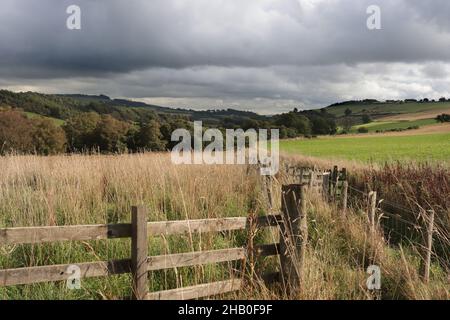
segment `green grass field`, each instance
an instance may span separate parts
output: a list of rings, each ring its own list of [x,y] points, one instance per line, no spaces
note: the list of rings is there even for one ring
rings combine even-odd
[[[430,161],[449,161],[450,157],[450,133],[440,133],[436,134],[399,136],[384,136],[352,137],[345,138],[337,137],[328,137],[306,140],[285,140],[280,142],[280,150],[288,153],[325,158],[336,158],[380,163],[401,160]]]
[[[345,110],[348,108],[352,110],[353,114],[361,114],[364,110],[370,114],[402,114],[422,112],[431,111],[441,110],[450,108],[450,102],[418,103],[410,102],[412,103],[387,103],[365,104],[344,105],[328,107],[327,111],[338,116],[345,116]]]
[[[409,121],[405,120],[397,121],[375,121],[367,124],[363,124],[354,126],[350,132],[356,132],[359,128],[363,127],[367,128],[371,132],[382,131],[386,131],[394,129],[406,129],[409,127],[418,126],[420,127],[428,125],[436,124],[438,122],[434,119],[421,119],[419,120]]]
[[[64,125],[65,121],[60,119],[49,117],[43,116],[35,113],[29,112],[25,112],[26,116],[30,119],[37,118],[44,118],[52,120],[57,126],[61,126]]]

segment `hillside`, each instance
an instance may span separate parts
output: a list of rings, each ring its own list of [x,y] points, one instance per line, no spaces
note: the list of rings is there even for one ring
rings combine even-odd
[[[79,150],[99,147],[106,152],[116,152],[120,150],[137,150],[141,149],[164,150],[171,147],[171,133],[178,128],[185,128],[191,130],[193,121],[203,121],[203,128],[217,128],[221,130],[239,128],[246,129],[279,129],[281,139],[325,135],[333,135],[337,133],[378,132],[411,130],[436,124],[435,118],[438,113],[450,113],[450,101],[434,102],[426,101],[404,102],[381,102],[374,100],[352,101],[334,104],[320,110],[293,111],[269,116],[260,115],[254,112],[236,110],[232,109],[199,111],[190,109],[170,108],[124,99],[114,99],[105,95],[61,94],[44,94],[32,92],[23,92],[17,93],[0,89],[0,111],[11,109],[25,114],[30,121],[27,125],[44,127],[49,125],[38,121],[47,119],[65,131],[58,140],[65,141],[69,150]],[[14,141],[21,134],[16,127],[17,115],[9,114],[8,119],[4,113],[3,127],[9,127],[8,136],[0,137],[0,141]],[[26,153],[28,149],[16,143],[9,148],[17,148]],[[105,132],[101,125],[107,125],[110,132]],[[29,141],[24,144],[35,150]],[[100,134],[103,140],[98,142]],[[59,132],[54,127],[53,132]],[[31,135],[28,140],[34,139]]]
[[[7,106],[21,109],[26,112],[61,120],[65,120],[79,113],[92,111],[101,114],[109,114],[119,120],[137,122],[144,119],[153,118],[155,114],[163,116],[181,116],[193,121],[200,120],[212,125],[220,123],[225,119],[238,119],[242,120],[249,119],[263,120],[267,118],[252,112],[241,111],[230,109],[225,110],[197,111],[189,109],[171,108],[158,106],[130,100],[120,99],[113,99],[104,95],[89,95],[75,94],[71,95],[59,94],[55,95],[30,92],[17,93],[5,90],[0,90],[0,106]]]
[[[375,100],[365,100],[361,101],[350,101],[333,104],[325,108],[326,112],[336,115],[337,117],[341,117],[345,115],[345,111],[348,109],[352,110],[351,116],[360,116],[367,114],[375,118],[399,115],[423,113],[428,113],[429,118],[433,117],[433,113],[439,113],[448,112],[450,109],[450,101],[424,102],[407,102],[403,101],[389,102],[379,102]]]
[[[18,108],[31,113],[61,120],[65,120],[79,113],[92,111],[101,114],[109,114],[120,120],[137,122],[145,118],[152,117],[156,114],[163,116],[180,116],[192,120],[202,121],[211,126],[224,126],[224,123],[228,123],[230,127],[242,125],[245,120],[266,121],[272,121],[280,115],[268,116],[260,115],[254,112],[234,110],[229,108],[224,110],[207,110],[201,111],[188,109],[164,107],[125,99],[113,99],[105,95],[63,94],[44,94],[32,92],[17,93],[5,90],[0,90],[0,106],[9,106],[13,108]],[[391,122],[430,119],[441,113],[450,113],[450,100],[436,102],[426,101],[407,102],[403,101],[387,102],[381,102],[371,99],[359,101],[349,101],[333,104],[320,110],[330,117],[343,118],[348,108],[351,112],[350,117],[354,119],[357,124],[361,124],[361,117],[366,114],[374,120]],[[309,110],[301,113],[307,116],[313,111]]]
[[[381,102],[373,99],[369,99],[358,101],[349,101],[333,104],[323,109],[328,113],[334,115],[339,128],[338,132],[349,133],[358,133],[375,132],[380,133],[384,132],[410,130],[415,130],[425,126],[433,126],[437,124],[436,117],[441,114],[445,113],[450,114],[450,100],[443,98],[438,101],[426,99],[421,100],[409,99],[402,101],[391,101]]]
[[[252,112],[229,109],[198,111],[190,109],[172,109],[124,99],[112,99],[104,95],[53,95],[30,92],[18,93],[0,89],[0,154],[6,154],[10,152],[49,154],[87,150],[97,150],[105,153],[136,152],[144,150],[159,151],[169,150],[177,143],[172,140],[172,133],[177,129],[193,130],[193,121],[203,121],[203,128],[216,128],[223,131],[227,129],[280,129],[280,138],[292,138],[306,136],[335,134],[337,129],[334,116],[322,111],[301,111],[295,110],[287,113],[271,116],[265,116]]]

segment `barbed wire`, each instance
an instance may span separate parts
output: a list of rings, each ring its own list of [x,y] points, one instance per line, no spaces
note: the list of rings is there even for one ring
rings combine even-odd
[[[399,222],[403,223],[412,227],[415,229],[421,229],[421,226],[413,222],[407,220],[403,218],[399,215],[389,211],[384,208],[379,208],[385,216],[386,216]],[[412,214],[416,218],[417,213],[406,207],[396,203],[383,199],[382,198],[381,202],[407,213]],[[368,196],[370,194],[367,192],[359,189],[353,186],[348,185],[349,190],[364,196]],[[334,180],[330,183],[336,188],[339,181]],[[402,235],[394,230],[393,230],[391,230],[400,235]]]
[[[351,190],[366,196],[368,196],[368,193],[367,193],[356,188],[353,188],[355,187],[349,185],[348,188]]]
[[[420,229],[422,228],[418,225],[410,221],[404,219],[398,215],[396,214],[391,213],[382,209],[381,208],[382,213],[387,216],[401,222],[412,226],[416,228],[416,229]]]
[[[415,217],[417,213],[417,212],[412,211],[411,209],[396,203],[394,203],[390,201],[383,199],[382,201],[387,204],[395,208],[403,211],[406,212],[413,214]]]
[[[396,203],[383,199],[379,200],[383,203],[384,203],[395,208],[411,214],[414,216],[416,216],[417,212],[412,211],[411,209]],[[358,189],[350,185],[349,184],[348,188],[353,191],[363,195],[366,196],[370,195],[366,192]],[[394,217],[397,218],[396,214],[394,213],[392,213],[383,208],[382,210],[387,213],[391,214],[393,218]]]
[[[385,199],[380,199],[378,203],[378,209],[382,213],[379,217],[379,222],[389,238],[392,236],[403,243],[405,241],[411,244],[418,250],[428,250],[423,244],[424,238],[424,231],[428,231],[428,226],[424,227],[419,218],[426,220],[422,214],[423,208],[418,207],[416,212],[413,208]],[[434,226],[435,242],[447,247],[450,243],[450,235],[446,229],[444,229],[442,225],[436,224]],[[327,188],[330,186],[330,193],[332,187],[336,190],[341,187],[340,182],[347,180],[341,176],[338,172],[337,176],[330,175],[326,184]],[[369,193],[351,185],[347,185],[349,192],[358,193],[363,199],[369,196]],[[448,259],[440,256],[436,252],[432,252],[433,257],[441,263],[448,265]],[[385,208],[387,207],[392,210],[399,210],[405,216],[409,215],[416,221],[407,220],[398,213],[391,212]],[[288,172],[288,175],[292,175],[295,179],[301,175],[297,174]],[[302,168],[301,172],[302,177],[305,176]],[[331,174],[330,170],[322,173]]]
[[[412,226],[416,229],[421,229],[421,226],[413,222],[407,220],[403,218],[398,214],[389,211],[384,208],[379,208],[383,213],[385,215],[392,219],[394,219],[405,224]],[[416,212],[407,207],[397,203],[385,199],[381,199],[380,202],[409,214],[416,218],[420,215]],[[353,186],[348,185],[349,190],[364,196],[368,196],[370,194],[367,192],[359,189]],[[343,180],[338,181],[333,179],[329,183],[336,188],[338,183]],[[295,178],[298,175],[292,174]],[[305,168],[301,167],[302,172]],[[295,168],[298,170],[301,168]],[[329,173],[328,171],[324,173]],[[287,173],[290,174],[290,172]]]

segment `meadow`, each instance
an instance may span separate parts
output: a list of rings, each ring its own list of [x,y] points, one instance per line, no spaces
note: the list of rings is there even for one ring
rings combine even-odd
[[[314,139],[308,139],[286,140],[280,142],[280,150],[289,154],[293,154],[330,159],[343,159],[377,163],[412,160],[422,162],[447,162],[450,158],[450,133],[438,133],[434,134],[414,135],[372,135],[328,137],[322,137]]]
[[[345,109],[350,109],[353,114],[360,114],[367,113],[373,115],[385,116],[390,115],[415,113],[437,111],[435,112],[444,111],[448,111],[450,108],[450,102],[426,102],[422,103],[416,102],[410,102],[406,103],[402,102],[403,103],[374,103],[366,104],[360,103],[331,106],[327,108],[327,111],[337,116],[345,116]]]
[[[0,158],[2,173],[0,180],[0,227],[45,226],[129,222],[131,205],[145,205],[149,211],[148,221],[263,215],[281,210],[281,185],[297,182],[283,171],[277,175],[272,188],[275,207],[269,210],[261,177],[257,171],[245,166],[175,165],[170,163],[170,155],[162,152],[130,155],[72,155],[47,157],[37,156],[8,156]],[[308,197],[309,240],[306,255],[302,292],[297,296],[288,296],[281,286],[266,286],[256,277],[262,269],[267,272],[280,270],[277,257],[257,258],[254,264],[244,265],[240,262],[170,269],[149,273],[148,282],[150,292],[227,279],[238,270],[243,270],[242,277],[247,279],[245,287],[240,291],[215,298],[242,299],[374,299],[365,285],[367,279],[366,268],[369,262],[381,265],[383,276],[383,290],[379,293],[382,299],[448,299],[450,294],[445,282],[446,276],[439,265],[434,264],[430,284],[423,283],[419,276],[420,263],[413,248],[391,248],[380,233],[368,240],[366,217],[359,207],[350,208],[347,219],[338,219],[340,209],[311,192]],[[130,239],[104,240],[34,245],[0,246],[0,269],[55,264],[75,264],[81,262],[129,258],[130,254]],[[104,278],[84,279],[80,290],[67,290],[65,282],[0,287],[0,299],[123,299],[131,295],[129,274]],[[148,254],[153,255],[218,249],[245,246],[250,236],[243,230],[210,234],[148,237]],[[277,227],[251,235],[255,243],[273,243],[279,241]]]
[[[43,116],[36,113],[30,112],[25,112],[26,116],[30,119],[37,119],[35,118],[43,119],[47,119],[53,121],[55,125],[60,126],[64,125],[66,121],[52,117]]]
[[[413,127],[418,127],[436,124],[438,122],[434,119],[418,119],[420,120],[406,121],[408,120],[398,121],[376,121],[366,124],[357,125],[352,127],[350,131],[352,133],[356,133],[359,128],[365,128],[369,131],[367,132],[386,131],[398,129],[407,129]]]
[[[49,157],[27,156],[0,157],[2,172],[0,183],[0,227],[42,226],[117,223],[130,223],[132,205],[145,205],[149,211],[148,221],[196,219],[205,218],[246,216],[253,210],[255,194],[257,190],[255,176],[246,176],[246,166],[180,166],[170,165],[170,154],[59,156]],[[30,266],[73,263],[128,258],[130,254],[130,239],[117,239],[106,241],[92,241],[72,242],[38,245],[0,246],[0,268],[16,268]],[[0,288],[0,299],[115,299],[130,296],[131,292],[129,274],[105,278],[96,278],[83,280],[82,290],[67,290],[64,283],[48,283]],[[186,236],[156,237],[149,238],[149,255],[219,249],[245,244],[245,235],[236,231],[215,235],[210,234]],[[212,279],[217,281],[227,279],[234,264],[225,263],[216,267],[209,266],[153,272],[149,278],[149,286],[152,291],[207,282]]]

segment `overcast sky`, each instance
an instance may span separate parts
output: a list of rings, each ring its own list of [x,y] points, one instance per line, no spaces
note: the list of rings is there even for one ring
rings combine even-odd
[[[190,107],[199,109],[231,107],[263,113],[277,113],[297,107],[321,107],[337,101],[366,98],[395,99],[450,96],[450,1],[446,0],[68,0],[1,0],[0,5],[0,87],[16,91],[36,91],[48,93],[86,93],[131,98],[165,106]],[[73,3],[81,8],[81,30],[68,30],[66,8]],[[366,11],[369,5],[378,5],[381,10],[381,30],[369,30],[365,22],[369,16]]]

